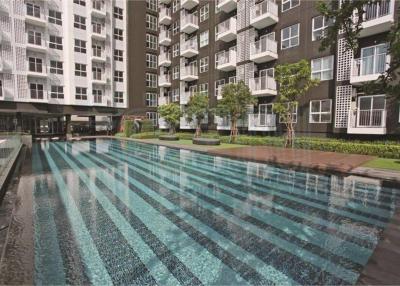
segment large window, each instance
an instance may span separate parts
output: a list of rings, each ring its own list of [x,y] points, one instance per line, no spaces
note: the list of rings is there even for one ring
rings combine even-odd
[[[33,3],[26,3],[27,13],[27,15],[32,16],[38,18],[40,18],[40,6],[32,4]]]
[[[208,71],[209,65],[209,58],[208,56],[200,59],[200,64],[199,69],[200,67],[200,73],[203,73]]]
[[[115,70],[114,73],[114,81],[119,82],[123,82],[123,71],[121,71]]]
[[[85,0],[73,0],[73,3],[83,6],[87,5],[86,4]]]
[[[114,103],[123,103],[124,101],[124,99],[123,92],[119,91],[115,91],[114,94]]]
[[[157,12],[157,0],[146,0],[146,5],[147,9]]]
[[[62,37],[57,36],[53,35],[50,35],[49,38],[49,47],[55,49],[62,50],[63,48],[62,41]]]
[[[282,0],[282,12],[286,11],[290,9],[300,5],[300,0]]]
[[[123,41],[123,31],[122,29],[114,28],[114,39],[118,40]]]
[[[333,79],[333,74],[334,56],[332,55],[333,56],[322,57],[324,58],[319,58],[311,60],[312,79],[318,79],[322,81],[325,80],[329,80]]]
[[[62,23],[61,12],[53,10],[49,10],[49,14],[48,19],[49,23],[57,24],[58,25],[62,25]]]
[[[34,83],[30,83],[29,88],[30,86],[30,95],[31,99],[43,99],[44,95],[43,88],[43,84]]]
[[[94,80],[102,80],[102,75],[103,71],[102,68],[94,66],[93,68],[92,66],[92,75]]]
[[[203,83],[199,85],[199,93],[203,95],[208,95],[208,83]]]
[[[76,87],[75,90],[75,99],[78,100],[87,100],[87,88],[85,87]]]
[[[123,9],[119,7],[115,6],[114,7],[114,18],[118,19],[123,20]]]
[[[157,93],[155,93],[147,92],[146,95],[146,106],[151,107],[156,107],[157,105],[157,95],[158,97]]]
[[[86,18],[79,15],[74,15],[74,27],[80,29],[86,30]]]
[[[175,57],[179,56],[180,52],[179,43],[175,44],[173,46],[172,56]]]
[[[115,49],[114,52],[114,60],[119,61],[121,61],[122,63],[123,59],[123,51],[121,50]]]
[[[86,41],[78,39],[75,39],[74,42],[75,46],[74,44],[74,51],[77,52],[82,53],[86,53]]]
[[[64,91],[63,86],[53,86],[52,84],[51,88],[50,97],[53,99],[63,99],[64,97]]]
[[[158,124],[158,116],[157,112],[146,112],[146,115],[147,119],[152,121],[153,122],[153,126],[157,126]]]
[[[309,122],[312,123],[330,123],[331,121],[331,107],[332,103],[331,99],[326,99],[324,100],[311,100],[310,103],[310,107]]]
[[[296,24],[285,28],[281,30],[281,49],[286,49],[294,47],[299,45],[299,34],[300,24]]]
[[[180,1],[178,0],[173,0],[172,5],[172,9],[173,13],[177,12],[179,10],[180,6]]]
[[[43,60],[41,58],[29,57],[28,62],[29,60],[29,71],[41,73],[43,72],[43,68],[42,63],[43,65]]]
[[[146,34],[146,46],[147,48],[157,50],[157,43],[158,39],[157,36],[150,34]]]
[[[146,67],[148,68],[157,69],[157,55],[146,53]]]
[[[63,62],[52,60],[50,62],[50,73],[57,74],[63,74]]]
[[[174,80],[179,79],[180,72],[180,68],[178,64],[176,67],[175,65],[172,69],[172,77]]]
[[[75,63],[75,76],[87,77],[85,76],[87,76],[86,65],[86,64]]]
[[[202,22],[208,19],[209,17],[209,5],[207,2],[207,4],[201,7],[200,10],[200,22]]]
[[[200,39],[199,44],[200,48],[208,45],[209,43],[209,30],[207,30],[200,33]]]
[[[33,31],[29,30],[31,31],[28,31],[28,43],[40,46],[42,45],[42,36],[41,32],[37,32]]]
[[[312,40],[314,41],[322,39],[325,35],[327,27],[332,24],[325,18],[326,17],[319,15],[321,16],[319,16],[312,18]]]
[[[175,35],[179,33],[180,31],[180,23],[178,19],[177,21],[175,21],[172,25],[172,34]]]
[[[146,28],[154,31],[157,31],[157,28],[158,24],[157,26],[158,21],[157,17],[154,16],[149,14],[146,14]]]
[[[146,87],[151,88],[157,88],[157,74],[150,73],[146,73]]]
[[[102,57],[102,50],[103,50],[101,45],[99,43],[91,42],[93,43],[92,46],[92,50],[93,56],[98,57]]]
[[[94,103],[102,103],[102,98],[103,94],[102,90],[97,89],[93,89],[92,92]]]

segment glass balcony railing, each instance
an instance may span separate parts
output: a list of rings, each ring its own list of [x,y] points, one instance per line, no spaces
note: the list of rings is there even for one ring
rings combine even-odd
[[[375,3],[370,4],[365,6],[364,7],[363,21],[368,21],[376,19],[390,14],[391,12],[391,0],[381,0],[383,1],[378,1]]]
[[[251,91],[254,92],[260,92],[268,90],[276,90],[276,82],[274,78],[270,76],[261,76],[263,77],[254,78],[250,78],[249,81],[249,86]]]
[[[253,128],[254,127],[264,127],[275,128],[276,126],[276,114],[269,114],[262,113],[258,114],[249,114],[248,122],[249,124],[249,129]]]
[[[379,55],[373,55],[360,58],[356,59],[353,60],[352,76],[363,76],[368,75],[381,74],[385,72],[387,68],[387,66],[390,60],[389,56],[385,54],[381,54]]]
[[[371,109],[369,110],[350,110],[349,117],[349,127],[352,128],[385,128],[386,126],[386,110],[384,109]]]
[[[251,49],[250,51],[251,55],[255,55],[260,54],[267,52],[277,53],[277,42],[274,40],[273,40],[266,37],[251,43],[250,47]]]
[[[272,1],[267,0],[253,6],[250,11],[251,19],[255,19],[256,18],[268,14],[266,13],[270,13],[274,15],[274,16],[278,16],[278,8],[277,4]]]

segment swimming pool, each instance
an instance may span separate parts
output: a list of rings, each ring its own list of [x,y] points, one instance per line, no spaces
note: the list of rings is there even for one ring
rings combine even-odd
[[[392,216],[399,201],[399,190],[385,187],[377,180],[350,176],[326,175],[295,171],[263,164],[234,160],[188,151],[118,140],[97,139],[96,141],[64,142],[50,142],[32,145],[32,162],[34,201],[34,279],[37,284],[138,284],[183,285],[308,284],[354,284],[373,251],[383,230]]]

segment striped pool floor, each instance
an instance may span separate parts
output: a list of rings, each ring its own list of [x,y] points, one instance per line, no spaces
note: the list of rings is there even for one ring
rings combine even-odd
[[[35,282],[39,284],[74,284],[207,285],[329,284],[334,285],[355,283],[377,244],[383,231],[399,204],[400,193],[398,189],[386,187],[378,180],[349,176],[325,175],[295,171],[263,164],[233,160],[182,150],[118,140],[99,139],[95,141],[37,143],[33,145],[32,167],[34,180]]]

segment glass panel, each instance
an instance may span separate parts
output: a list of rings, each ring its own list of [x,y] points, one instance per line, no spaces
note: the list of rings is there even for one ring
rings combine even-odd
[[[324,27],[323,26],[323,16],[317,16],[319,17],[315,17],[314,20],[314,27],[312,28],[316,29]]]
[[[321,112],[330,112],[330,108],[331,104],[330,100],[323,100],[325,101],[321,101]]]
[[[359,109],[362,110],[370,110],[372,105],[372,98],[370,97],[360,97],[359,100]]]
[[[320,102],[318,101],[312,101],[311,104],[311,112],[319,112],[320,106]]]
[[[383,96],[376,96],[374,97],[373,98],[373,109],[384,109],[385,107],[385,97]]]

